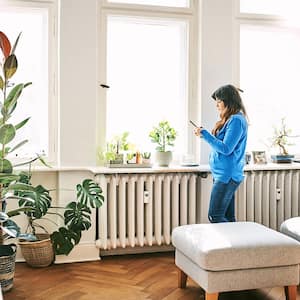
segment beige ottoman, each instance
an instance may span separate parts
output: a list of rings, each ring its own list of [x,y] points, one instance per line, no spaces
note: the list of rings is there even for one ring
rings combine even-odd
[[[206,294],[206,300],[217,300],[220,292],[239,290],[255,289],[259,288],[281,286],[285,287],[286,298],[290,300],[296,300],[297,286],[299,282],[300,244],[299,242],[285,235],[254,222],[235,222],[231,223],[199,224],[181,226],[174,229],[172,235],[172,242],[176,249],[175,256],[175,263],[179,269],[178,285],[182,288],[186,287],[187,275],[191,278],[205,290]]]

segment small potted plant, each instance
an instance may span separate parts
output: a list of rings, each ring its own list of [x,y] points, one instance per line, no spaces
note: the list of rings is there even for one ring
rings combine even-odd
[[[156,162],[157,162],[159,166],[169,166],[169,165],[172,160],[172,154],[171,150],[174,146],[174,141],[176,140],[177,134],[176,130],[172,127],[170,125],[168,121],[160,121],[157,126],[153,127],[152,131],[149,134],[150,139],[151,137],[151,142],[157,144],[156,148]]]
[[[123,132],[122,134],[114,136],[107,144],[106,147],[106,151],[102,152],[101,155],[102,156],[109,167],[118,164],[123,164],[124,162],[124,155],[133,147],[128,141],[129,132]]]
[[[279,127],[274,127],[274,132],[273,136],[270,140],[271,144],[271,147],[276,147],[279,149],[279,153],[272,155],[271,156],[272,161],[278,163],[290,163],[294,157],[294,155],[289,154],[286,146],[290,146],[294,144],[290,142],[290,138],[300,137],[298,136],[291,135],[291,129],[288,129],[285,122],[285,118],[281,118],[281,122]]]
[[[151,162],[151,152],[143,152],[142,155],[142,163],[145,164],[150,164]]]

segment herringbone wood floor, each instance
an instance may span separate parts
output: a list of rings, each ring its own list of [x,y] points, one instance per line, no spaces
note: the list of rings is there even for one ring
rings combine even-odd
[[[187,288],[183,289],[177,288],[177,270],[174,264],[174,253],[152,254],[104,257],[101,261],[94,262],[78,263],[59,265],[55,265],[45,268],[34,269],[28,266],[24,263],[17,263],[13,289],[4,295],[4,300],[78,300],[120,300],[120,299],[131,300],[204,300],[204,292],[190,279],[188,279]],[[240,292],[222,293],[218,299],[222,300],[285,300],[283,287],[276,287],[274,288]],[[297,300],[300,300],[300,290],[298,290]]]

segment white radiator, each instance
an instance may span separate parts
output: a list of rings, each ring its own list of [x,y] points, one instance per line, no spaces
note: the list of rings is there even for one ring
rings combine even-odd
[[[104,205],[99,209],[98,236],[96,244],[100,249],[107,250],[119,248],[152,246],[171,245],[171,235],[172,229],[180,225],[198,223],[202,215],[199,201],[200,185],[201,177],[196,173],[166,173],[152,174],[120,174],[98,175],[97,180],[103,190],[103,194],[105,198]]]
[[[202,173],[152,173],[150,174],[118,174],[98,175],[97,180],[102,188],[105,199],[104,204],[99,210],[96,241],[96,245],[102,250],[123,249],[137,248],[136,252],[141,252],[138,248],[171,245],[171,233],[173,228],[179,225],[208,222],[207,216],[212,180],[210,173],[206,179],[201,178]],[[277,230],[285,219],[300,215],[300,170],[254,170],[245,172],[245,178],[236,194],[236,215],[238,221],[254,221]]]
[[[300,170],[275,170],[265,171],[249,171],[245,172],[245,179],[237,191],[236,204],[236,209],[237,219],[240,221],[254,221],[276,230],[279,230],[281,223],[286,219],[299,215],[300,209],[299,201],[300,199]]]

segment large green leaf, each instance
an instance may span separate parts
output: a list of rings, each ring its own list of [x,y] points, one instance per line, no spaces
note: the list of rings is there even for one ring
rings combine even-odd
[[[4,74],[6,81],[14,75],[17,69],[18,65],[17,59],[15,55],[13,54],[9,56],[8,56],[5,61],[3,68],[4,72]]]
[[[11,124],[5,124],[0,127],[0,143],[4,145],[12,141],[15,136],[16,132],[15,127]]]
[[[4,102],[4,106],[2,109],[2,114],[4,115],[8,115],[8,116],[15,110],[17,103],[17,101],[21,94],[25,86],[24,84],[18,84],[12,89],[6,98]]]
[[[30,190],[31,191],[22,191],[15,190],[15,194],[16,194],[21,197],[23,197],[23,199],[19,200],[19,205],[20,207],[25,206],[29,206],[33,207],[33,210],[25,214],[32,216],[31,217],[39,218],[38,219],[47,214],[49,207],[50,209],[52,199],[49,193],[49,190],[45,189],[43,186],[39,185]],[[30,198],[29,199],[28,201],[26,198]],[[30,200],[34,200],[33,202],[31,201]]]
[[[10,161],[6,159],[0,159],[0,173],[2,173],[11,174],[13,169],[12,165]]]
[[[66,207],[66,209],[64,213],[65,221],[65,225],[67,225],[71,230],[76,231],[81,230],[81,231],[89,229],[91,225],[90,216],[91,212],[90,208],[83,204],[79,202],[70,202]]]
[[[82,184],[78,184],[76,187],[77,191],[77,199],[79,200],[82,205],[87,206],[89,205],[93,208],[97,207],[97,208],[101,207],[104,201],[104,198],[102,194],[102,190],[100,186],[97,183],[90,179],[85,179]]]
[[[68,255],[74,247],[75,245],[79,243],[81,236],[81,232],[75,232],[68,229],[64,227],[60,227],[58,231],[53,232],[50,237],[52,242],[55,253],[59,255],[62,254]]]

